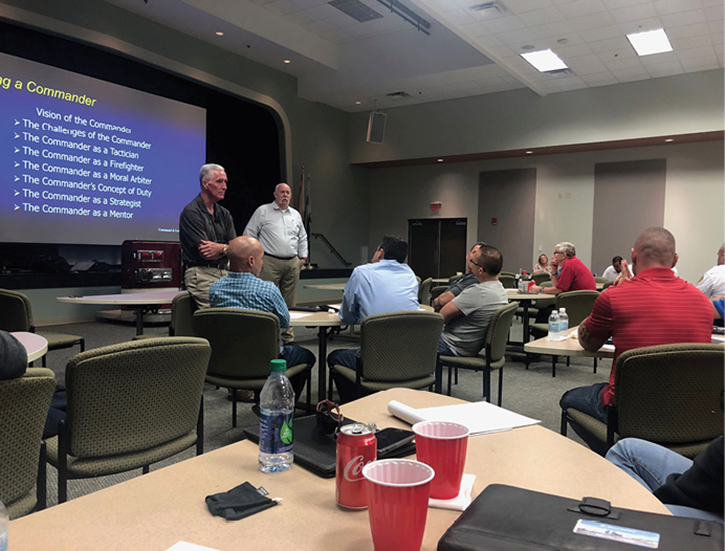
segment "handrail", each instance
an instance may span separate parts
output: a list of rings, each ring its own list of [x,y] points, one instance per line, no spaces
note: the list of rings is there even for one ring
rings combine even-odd
[[[317,233],[311,233],[310,235],[318,239],[321,239],[328,247],[330,251],[346,268],[351,266],[352,264],[344,259],[341,255],[336,249],[323,234]]]

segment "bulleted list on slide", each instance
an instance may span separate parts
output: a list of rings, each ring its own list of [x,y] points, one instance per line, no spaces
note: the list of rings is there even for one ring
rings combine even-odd
[[[154,194],[154,183],[146,164],[152,161],[153,143],[141,136],[128,125],[40,107],[36,105],[28,113],[14,114],[8,123],[12,128],[11,155],[13,166],[13,210],[31,214],[59,215],[133,220],[135,215]]]

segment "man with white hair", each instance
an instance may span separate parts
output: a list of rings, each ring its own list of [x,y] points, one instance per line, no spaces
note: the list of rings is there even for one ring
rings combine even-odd
[[[537,285],[532,286],[529,292],[537,293],[552,294],[556,295],[563,292],[578,290],[596,290],[596,283],[591,272],[576,256],[576,250],[574,245],[569,242],[562,242],[556,245],[555,250],[550,262],[550,269],[552,286],[543,288]]]
[[[265,260],[260,277],[277,285],[288,307],[291,308],[295,303],[295,294],[301,268],[306,262],[308,254],[308,237],[300,213],[289,204],[292,196],[290,187],[285,183],[279,183],[274,190],[274,202],[259,206],[248,222],[243,234],[259,240],[264,250]],[[293,328],[285,328],[281,334],[283,342],[287,344],[294,340]]]

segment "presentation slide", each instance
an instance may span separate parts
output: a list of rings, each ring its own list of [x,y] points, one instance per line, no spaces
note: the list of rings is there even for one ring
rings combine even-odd
[[[206,110],[201,108],[0,53],[0,227],[0,242],[120,245],[125,239],[178,241],[178,218],[183,209],[199,192],[198,171],[205,161],[206,135]]]

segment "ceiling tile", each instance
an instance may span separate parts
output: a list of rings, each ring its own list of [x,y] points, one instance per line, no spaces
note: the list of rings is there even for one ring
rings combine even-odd
[[[679,61],[675,60],[676,61],[670,61],[648,65],[646,66],[646,70],[651,74],[654,72],[659,72],[670,71],[674,70],[677,71],[682,72],[682,66]]]
[[[622,23],[630,21],[655,17],[659,14],[656,11],[653,4],[647,3],[645,4],[639,4],[617,9],[610,12],[615,21]]]
[[[614,23],[614,20],[608,12],[602,12],[572,19],[570,20],[576,31],[586,31],[592,29],[610,25]]]
[[[600,41],[590,42],[589,45],[594,52],[605,52],[619,50],[630,47],[629,43],[626,37],[620,35],[618,38],[609,39]]]
[[[590,85],[597,86],[605,85],[614,84],[618,83],[617,79],[608,71],[604,72],[586,75],[581,75],[581,79],[585,82]]]
[[[564,58],[582,56],[592,54],[592,50],[588,45],[584,44],[574,45],[559,46],[554,49],[555,53],[563,59]]]
[[[660,15],[674,14],[702,7],[702,0],[656,0],[654,3],[655,8]]]
[[[696,23],[698,24],[687,25],[669,28],[666,32],[670,40],[704,35],[711,33],[707,23]]]
[[[610,25],[604,27],[587,30],[584,36],[586,36],[587,42],[593,42],[610,39],[619,38],[622,36],[622,31],[618,25]]]
[[[714,69],[719,67],[717,56],[713,55],[713,56],[684,60],[681,62],[686,72],[690,72]]]
[[[653,30],[659,29],[664,27],[662,20],[658,17],[653,17],[655,18],[642,19],[624,22],[619,24],[622,34],[626,36],[628,34]]]
[[[708,21],[723,20],[725,13],[725,6],[721,3],[720,5],[706,8],[705,11]]]
[[[702,0],[702,3],[705,7],[722,5],[722,0]]]
[[[536,40],[537,38],[530,28],[525,28],[511,31],[497,35],[499,39],[507,45],[530,41]]]
[[[537,10],[548,7],[553,5],[551,0],[538,0],[534,2],[530,0],[504,0],[505,6],[512,12],[518,14]]]
[[[565,5],[562,9],[565,10],[568,19],[589,15],[595,13],[603,12],[607,9],[601,1],[602,0],[576,0]]]
[[[584,56],[569,58],[565,59],[567,64],[577,75],[584,75],[600,73],[608,70],[606,66],[602,63],[597,56],[592,54]]]
[[[698,9],[689,11],[681,12],[674,14],[662,15],[661,18],[666,28],[692,24],[706,22],[707,18],[704,9]]]
[[[492,34],[504,33],[513,30],[524,28],[526,25],[520,20],[518,16],[513,15],[504,17],[483,21],[480,24],[483,29]]]
[[[605,64],[611,62],[627,59],[638,59],[638,57],[634,50],[630,46],[629,48],[604,52],[597,53],[597,57]]]
[[[627,82],[648,79],[649,75],[646,70],[642,67],[631,67],[633,68],[618,69],[611,72],[616,77],[619,82]]]
[[[472,34],[468,36],[476,36],[476,42],[485,48],[491,48],[497,46],[502,46],[504,45],[499,38],[494,35],[482,35],[478,36]],[[464,29],[478,27],[478,25],[472,25],[464,27]]]
[[[645,3],[650,3],[652,0],[601,0],[607,9],[612,10],[627,7],[633,5]]]
[[[635,67],[640,69],[642,66],[638,58],[630,58],[628,59],[618,59],[610,61],[604,63],[609,70],[613,72],[620,69],[627,69]]]
[[[562,21],[564,18],[556,7],[548,7],[550,8],[541,9],[520,14],[518,17],[528,26],[533,26],[551,23],[558,21]]]
[[[639,57],[638,58],[641,63],[647,67],[658,64],[665,63],[679,63],[679,57],[675,51],[669,51],[671,52],[666,52]]]
[[[572,25],[567,21],[558,21],[556,22],[532,26],[531,29],[539,38],[547,38],[554,37],[558,38],[563,37],[570,38],[570,36],[577,34]]]
[[[713,46],[707,46],[701,47],[688,49],[677,52],[678,56],[681,61],[703,57],[709,57],[715,55],[715,50]]]
[[[476,22],[479,20],[471,14],[470,10],[457,9],[445,12],[445,16],[457,25],[464,25]]]
[[[712,45],[711,37],[707,34],[703,35],[684,38],[672,39],[671,44],[676,51],[679,51],[691,48],[708,46]]]

